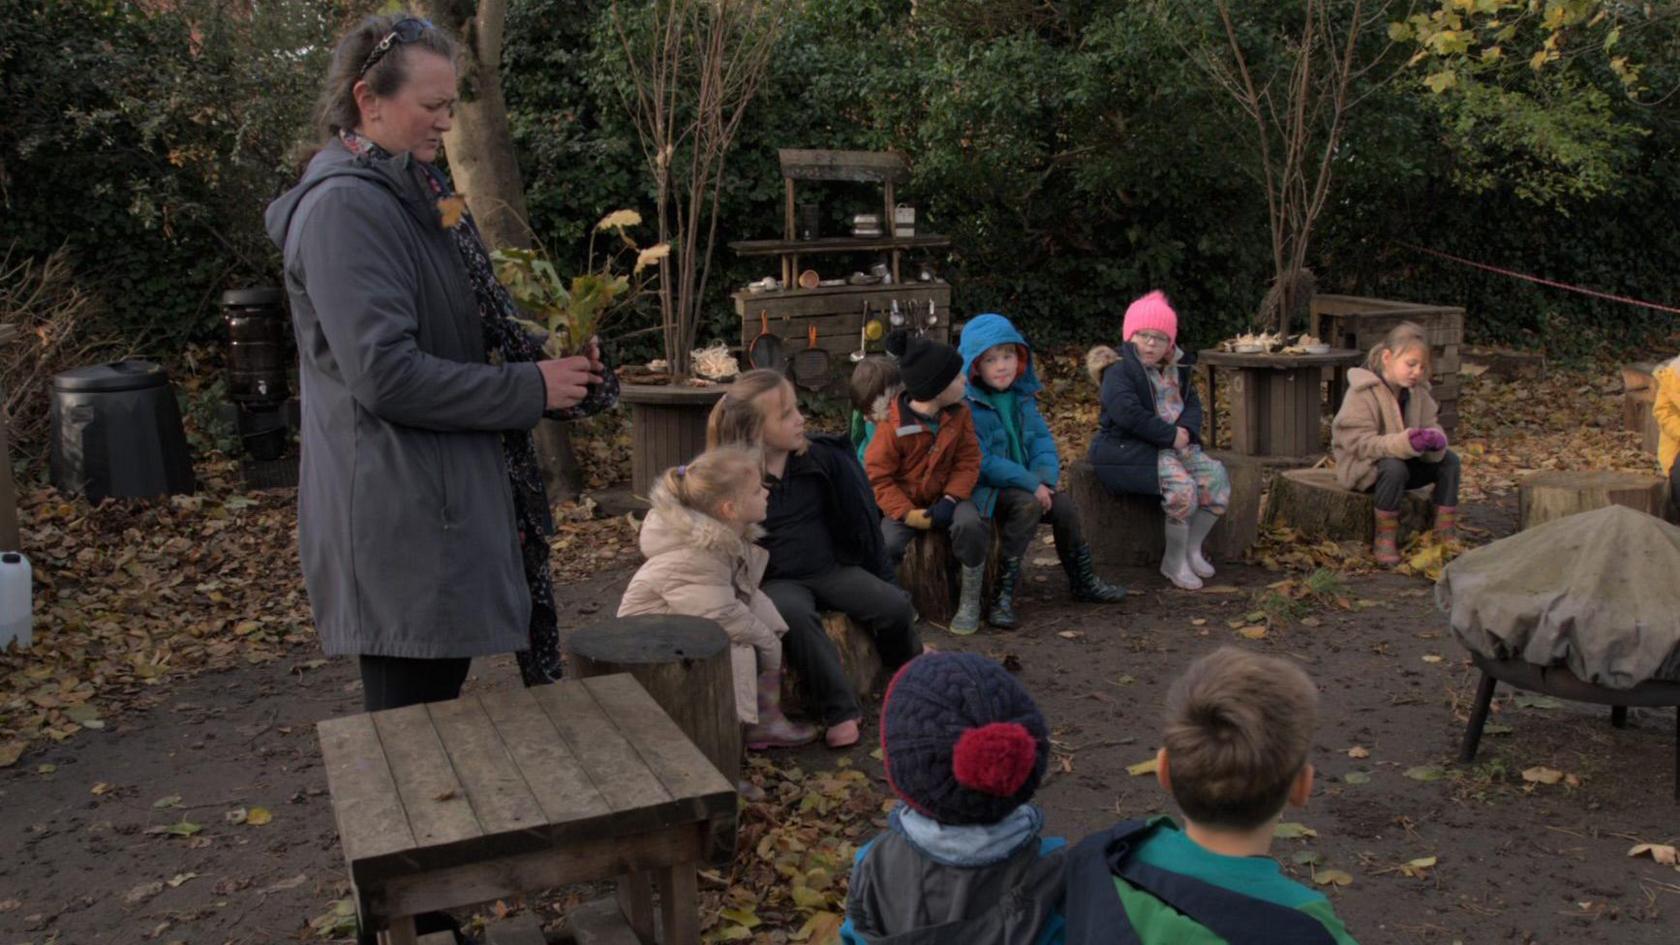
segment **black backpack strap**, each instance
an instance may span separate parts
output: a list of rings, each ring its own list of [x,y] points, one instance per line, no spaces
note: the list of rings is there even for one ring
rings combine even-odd
[[[1145,821],[1127,821],[1107,833],[1088,838],[1075,849],[1068,889],[1068,945],[1138,945],[1139,940],[1112,885],[1115,876],[1146,892],[1233,945],[1335,945],[1335,938],[1319,920],[1298,910],[1250,896],[1185,875],[1149,865],[1132,856],[1137,845],[1134,839],[1150,827]]]

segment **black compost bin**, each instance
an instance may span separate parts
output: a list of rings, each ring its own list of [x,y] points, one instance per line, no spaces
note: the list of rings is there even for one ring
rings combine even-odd
[[[51,412],[51,473],[54,486],[64,493],[82,493],[95,504],[107,496],[141,498],[194,491],[195,480],[178,404],[165,370],[154,362],[127,360],[73,369],[53,376]]]

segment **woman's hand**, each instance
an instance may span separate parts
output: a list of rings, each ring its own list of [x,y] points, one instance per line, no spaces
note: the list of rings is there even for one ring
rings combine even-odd
[[[545,409],[550,410],[569,408],[578,404],[588,395],[587,387],[591,384],[599,384],[602,380],[598,349],[592,342],[589,355],[580,355],[536,362],[544,381],[546,390]]]
[[[1173,448],[1176,450],[1181,451],[1187,448],[1190,442],[1190,436],[1188,431],[1182,427],[1177,427],[1175,434]]]

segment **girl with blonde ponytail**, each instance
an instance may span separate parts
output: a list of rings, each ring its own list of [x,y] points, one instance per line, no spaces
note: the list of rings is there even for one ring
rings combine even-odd
[[[752,750],[798,746],[816,739],[814,727],[791,722],[781,711],[780,698],[783,665],[781,639],[788,626],[759,587],[770,555],[754,543],[766,514],[768,497],[760,453],[750,448],[733,446],[711,449],[689,463],[667,470],[652,489],[651,509],[641,528],[640,547],[647,559],[626,588],[618,615],[681,614],[716,620],[729,636],[738,716],[746,726],[744,742]]]

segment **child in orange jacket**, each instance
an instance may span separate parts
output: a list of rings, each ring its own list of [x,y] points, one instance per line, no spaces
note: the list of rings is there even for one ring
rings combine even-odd
[[[949,345],[895,331],[887,340],[887,352],[897,355],[904,388],[893,401],[866,452],[865,465],[877,502],[883,511],[882,528],[887,557],[896,569],[916,531],[938,527],[949,531],[954,554],[962,565],[960,603],[949,629],[963,636],[978,630],[983,569],[990,543],[990,529],[970,499],[979,479],[981,452],[965,400],[966,388],[961,355]]]

